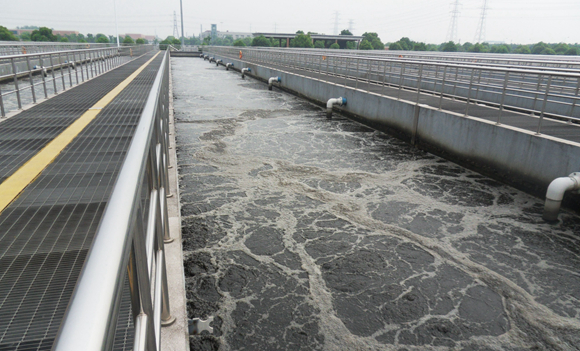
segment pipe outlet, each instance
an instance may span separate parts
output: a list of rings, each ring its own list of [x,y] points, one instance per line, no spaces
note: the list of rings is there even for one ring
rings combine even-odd
[[[209,59],[209,56],[208,55],[204,55],[204,61]]]
[[[347,104],[347,99],[342,97],[337,98],[329,99],[327,103],[327,118],[331,118],[332,116],[332,110],[334,105],[342,106],[346,106]]]
[[[268,88],[271,92],[274,81],[275,82],[280,83],[281,83],[281,78],[279,77],[270,77],[268,81]]]
[[[229,70],[230,67],[234,67],[234,64],[232,63],[227,63],[226,66],[226,70]]]
[[[202,54],[199,55],[200,58],[204,58],[204,55]]]
[[[547,221],[557,221],[561,205],[565,192],[570,191],[580,190],[580,172],[576,172],[566,177],[558,178],[551,182],[547,190],[545,206],[544,208],[543,219]]]
[[[216,66],[220,66],[218,65],[224,61],[220,59],[215,61],[216,62]]]
[[[215,62],[215,58],[214,57],[210,57],[209,59],[209,63]]]
[[[243,68],[241,71],[242,75],[242,79],[245,79],[245,74],[246,72],[250,73],[251,71],[251,69],[249,68]]]

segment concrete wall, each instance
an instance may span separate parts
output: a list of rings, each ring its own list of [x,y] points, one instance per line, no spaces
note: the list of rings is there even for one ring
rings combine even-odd
[[[252,69],[251,76],[264,80],[274,76],[280,76],[282,80],[281,88],[287,90],[321,104],[325,104],[328,99],[342,96],[347,98],[349,104],[341,110],[357,120],[383,131],[396,135],[405,140],[411,140],[415,132],[416,145],[424,149],[542,197],[547,187],[552,180],[580,170],[580,144],[566,141],[517,129],[509,126],[497,125],[481,119],[469,117],[423,105],[416,106],[413,102],[384,97],[298,75],[211,54],[225,63],[232,62],[236,71],[247,66]]]

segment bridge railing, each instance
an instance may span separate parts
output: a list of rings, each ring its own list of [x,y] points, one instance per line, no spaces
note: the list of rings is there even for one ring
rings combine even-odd
[[[206,51],[238,60],[241,51],[243,61],[305,75],[334,84],[342,85],[376,94],[393,96],[393,87],[398,90],[394,95],[398,99],[409,95],[402,92],[415,92],[417,96],[410,99],[414,102],[418,102],[422,93],[440,97],[438,108],[442,109],[445,98],[465,102],[464,114],[468,115],[470,107],[480,103],[498,109],[497,123],[501,123],[503,110],[511,110],[526,113],[537,118],[538,126],[536,131],[541,132],[542,121],[546,116],[565,120],[571,122],[580,122],[580,110],[578,104],[580,85],[580,73],[556,71],[548,69],[532,69],[485,66],[474,64],[430,62],[388,58],[365,57],[328,53],[293,52],[288,50],[221,47],[208,47]]]
[[[282,50],[286,52],[307,53],[327,55],[353,56],[371,58],[387,58],[396,59],[398,58],[406,60],[439,63],[450,63],[488,65],[497,67],[512,68],[522,68],[560,70],[567,72],[580,71],[580,56],[569,56],[506,54],[475,53],[465,52],[458,53],[440,52],[404,51],[374,50],[343,50],[321,49],[299,48],[275,48],[275,50]],[[257,47],[251,49],[269,51],[273,48],[261,48]]]
[[[171,323],[174,319],[170,316],[165,260],[164,242],[170,241],[167,207],[168,176],[167,171],[168,162],[169,74],[169,56],[166,52],[150,93],[128,151],[103,215],[56,340],[53,351],[100,351],[112,349],[125,277],[129,280],[135,329],[134,350],[160,351],[160,331],[162,325]]]
[[[0,116],[5,117],[9,110],[22,109],[23,105],[36,102],[41,99],[68,89],[76,85],[119,66],[134,57],[139,56],[155,48],[151,45],[140,45],[132,47],[106,47],[94,49],[90,49],[34,53],[35,54],[0,56]]]

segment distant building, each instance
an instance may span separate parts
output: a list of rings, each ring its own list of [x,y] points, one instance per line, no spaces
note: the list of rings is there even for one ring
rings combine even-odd
[[[239,39],[247,38],[248,37],[252,38],[253,37],[252,33],[248,32],[230,32],[228,31],[224,32],[216,31],[215,37],[220,38],[224,38],[227,36],[232,36],[234,40]],[[212,36],[212,32],[208,30],[201,34],[202,38],[202,39],[209,36],[211,37]]]

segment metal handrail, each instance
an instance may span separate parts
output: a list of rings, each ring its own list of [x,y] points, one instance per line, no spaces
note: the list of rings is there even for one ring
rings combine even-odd
[[[305,53],[316,53],[326,55],[339,55],[358,56],[378,58],[404,58],[405,60],[411,58],[425,62],[435,59],[439,62],[459,62],[463,61],[468,62],[472,62],[476,60],[478,64],[489,64],[491,65],[503,63],[509,66],[511,64],[520,66],[537,67],[537,68],[544,67],[551,68],[547,65],[560,65],[575,66],[580,70],[580,56],[563,56],[541,55],[507,54],[471,53],[425,52],[415,51],[363,50],[345,50],[323,49],[299,48],[275,48],[255,47],[254,50],[280,50],[288,52]]]
[[[134,48],[116,47],[62,51],[54,51],[31,54],[4,56],[0,56],[0,83],[8,81],[12,85],[0,85],[0,117],[5,117],[7,113],[5,105],[6,97],[15,96],[17,109],[22,109],[23,105],[22,92],[30,91],[30,103],[36,103],[40,94],[47,98],[51,94],[57,94],[60,90],[64,90],[117,67],[125,62],[121,56],[138,56],[155,48],[151,45],[141,45]],[[20,79],[29,79],[24,84],[20,84]],[[36,91],[40,87],[41,92]]]
[[[150,93],[110,198],[106,207],[55,342],[53,351],[99,351],[112,350],[125,275],[129,280],[135,329],[134,350],[160,351],[160,329],[163,324],[172,321],[169,304],[165,263],[164,240],[169,242],[169,227],[167,211],[166,190],[168,186],[167,167],[168,163],[169,59],[166,52]]]
[[[496,123],[501,123],[501,114],[506,108],[540,115],[537,133],[541,132],[542,119],[546,116],[561,118],[571,121],[580,121],[580,111],[576,108],[580,86],[580,73],[549,70],[486,66],[470,63],[455,63],[427,62],[394,58],[379,58],[347,55],[331,50],[321,53],[295,52],[290,50],[219,47],[208,47],[207,51],[237,60],[241,50],[244,62],[260,64],[274,68],[307,71],[312,77],[329,82],[344,78],[344,87],[351,81],[357,90],[360,84],[366,84],[366,89],[370,94],[372,86],[380,87],[380,94],[384,95],[385,87],[395,88],[399,90],[398,99],[402,90],[441,96],[439,109],[443,98],[449,98],[466,101],[465,114],[468,114],[470,104],[483,103],[498,107],[500,112]]]
[[[24,42],[4,41],[0,41],[0,55],[17,55],[29,53],[37,53],[51,51],[65,51],[83,49],[117,47],[117,43],[85,43],[63,42]],[[135,44],[119,44],[124,47],[128,47],[139,46]]]

